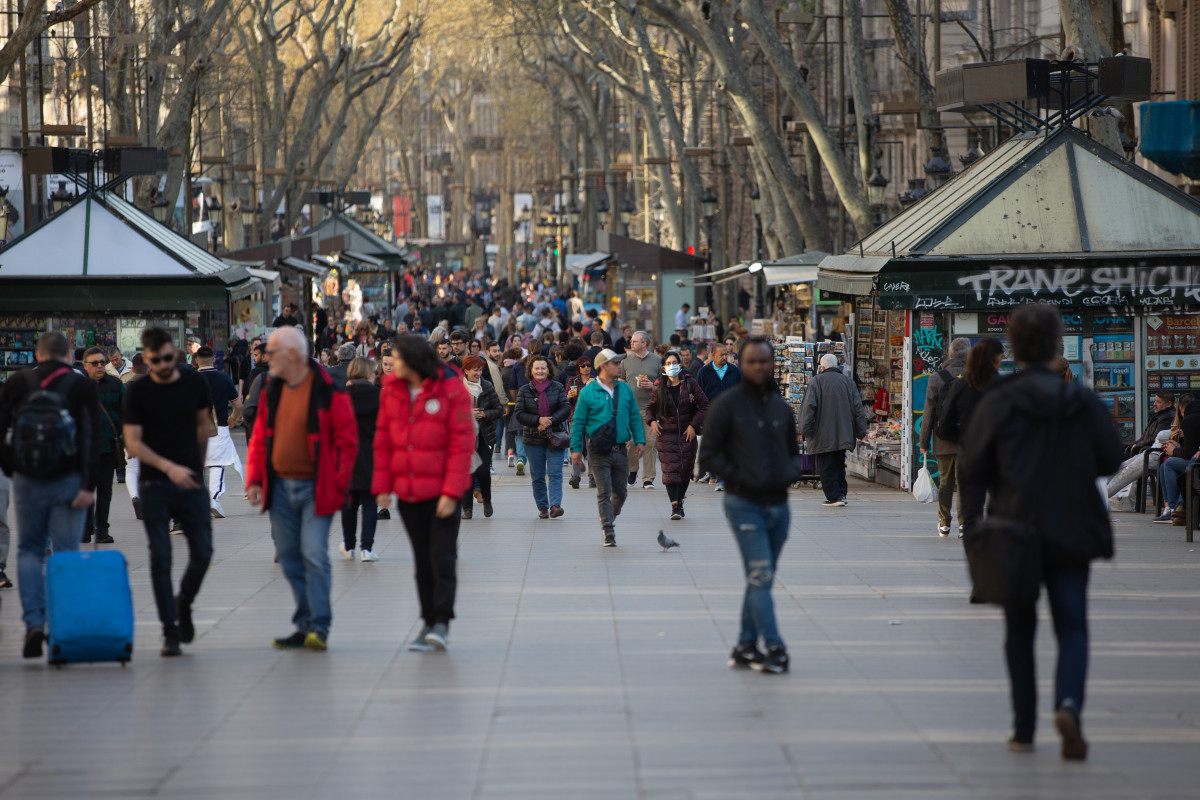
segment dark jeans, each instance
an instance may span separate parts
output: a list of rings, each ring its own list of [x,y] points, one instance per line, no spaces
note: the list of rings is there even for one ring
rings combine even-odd
[[[490,502],[492,497],[491,486],[491,472],[490,465],[492,450],[481,438],[477,440],[477,452],[483,462],[479,468],[473,473],[474,483],[479,489],[483,501]],[[468,510],[472,509],[474,503],[473,490],[469,489],[463,494],[461,502],[464,508]]]
[[[938,467],[938,507],[939,527],[951,527],[952,506],[955,492],[959,490],[959,523],[963,526],[963,501],[957,478],[957,454],[945,454],[936,456]]]
[[[848,492],[848,485],[846,477],[846,451],[840,450],[815,455],[822,485],[822,489],[828,501],[832,502],[846,497]]]
[[[685,498],[687,489],[690,483],[686,478],[682,484],[665,484],[666,491],[671,502],[682,502]]]
[[[422,619],[429,625],[448,622],[454,618],[454,605],[456,590],[456,549],[461,515],[458,508],[447,518],[436,517],[437,498],[429,500],[413,503],[399,502],[397,506],[412,545],[416,581]]]
[[[1083,708],[1088,657],[1088,634],[1086,612],[1086,594],[1090,568],[1084,567],[1046,569],[1043,576],[1058,644],[1058,659],[1055,680],[1055,710],[1067,699],[1073,700],[1080,712]],[[1024,741],[1031,741],[1035,730],[1037,698],[1034,647],[1037,618],[1036,603],[1005,607],[1006,627],[1005,649],[1010,680],[1015,736]]]
[[[167,636],[177,636],[177,614],[171,578],[172,560],[172,544],[169,529],[172,518],[180,523],[188,545],[189,560],[181,581],[178,598],[183,604],[191,605],[198,593],[212,558],[213,550],[209,499],[205,488],[182,489],[165,480],[142,481],[139,486],[144,525],[148,539],[152,584],[160,621]]]
[[[598,509],[602,530],[607,534],[615,531],[615,518],[620,514],[628,493],[628,478],[629,464],[626,444],[621,444],[614,447],[610,453],[602,456],[592,451],[589,455],[589,466],[596,479]]]
[[[109,518],[112,499],[114,477],[116,470],[116,451],[108,453],[100,453],[99,458],[99,467],[97,473],[97,484],[95,500],[93,507],[88,509],[84,530],[84,536],[98,535],[107,535],[109,531]]]
[[[983,516],[987,490],[986,485],[963,482],[960,478],[958,482],[959,498],[959,519],[963,529],[964,537],[969,534]]]
[[[356,491],[347,493],[347,502],[341,512],[344,545],[347,550],[354,550],[356,541],[357,521],[360,509],[362,509],[362,550],[373,550],[378,518],[378,507],[375,500],[375,495],[369,492]]]
[[[741,616],[741,625],[738,644],[746,647],[755,645],[760,637],[766,647],[786,647],[778,632],[771,590],[779,558],[788,535],[790,512],[787,504],[761,505],[729,492],[724,499],[724,511],[738,544],[743,561],[746,583]]]

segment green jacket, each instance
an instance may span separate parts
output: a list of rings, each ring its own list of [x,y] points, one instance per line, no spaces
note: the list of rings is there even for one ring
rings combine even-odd
[[[101,409],[98,415],[102,441],[100,452],[104,454],[115,452],[116,437],[122,432],[122,400],[124,385],[120,380],[106,374],[97,384]]]
[[[599,384],[599,378],[588,383],[579,393],[571,428],[571,452],[581,452],[585,433],[589,437],[613,416],[613,405],[609,395]],[[645,444],[645,437],[642,422],[632,388],[624,381],[616,380],[615,391],[620,417],[617,421],[616,444],[622,444],[632,440],[637,444]]]

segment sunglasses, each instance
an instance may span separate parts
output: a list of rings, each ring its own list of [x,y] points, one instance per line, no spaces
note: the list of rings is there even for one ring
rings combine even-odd
[[[93,360],[89,361],[85,361],[84,363],[89,366],[93,366],[102,367],[108,364],[108,360]]]
[[[174,361],[176,356],[173,352],[171,354],[146,358],[145,360],[152,365],[157,365],[161,363],[170,363]]]

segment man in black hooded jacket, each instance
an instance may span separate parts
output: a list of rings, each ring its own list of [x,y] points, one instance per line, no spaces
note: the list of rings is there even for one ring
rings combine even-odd
[[[1008,335],[1014,357],[1024,367],[1018,374],[997,380],[982,397],[961,443],[958,469],[965,482],[988,487],[988,516],[1016,521],[1033,534],[1029,563],[1040,563],[1040,580],[1046,588],[1059,647],[1055,692],[1055,725],[1061,736],[1063,759],[1086,759],[1087,745],[1080,731],[1088,656],[1086,597],[1090,560],[1113,557],[1113,539],[1107,506],[1097,488],[1095,479],[1113,473],[1121,463],[1122,449],[1111,417],[1093,393],[1075,382],[1065,382],[1048,368],[1062,335],[1061,315],[1054,306],[1028,303],[1011,314]],[[1034,642],[1037,618],[1036,597],[1005,604],[1007,658],[1015,729],[1008,748],[1018,752],[1032,751],[1036,717]],[[971,554],[978,527],[963,540]],[[1004,544],[1014,553],[1015,538],[1008,537]]]

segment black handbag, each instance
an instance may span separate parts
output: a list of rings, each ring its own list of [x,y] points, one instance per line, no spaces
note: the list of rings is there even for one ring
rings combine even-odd
[[[613,410],[613,416],[590,436],[588,445],[589,453],[599,456],[608,456],[616,445],[616,420],[619,407],[619,385],[614,389]]]
[[[971,597],[972,603],[987,603],[1004,606],[1033,604],[1039,597],[1043,566],[1043,543],[1032,520],[1016,519],[1000,515],[989,515],[978,523],[964,538],[964,549],[973,586]],[[1056,451],[1060,418],[1062,411],[1062,394],[1060,390],[1047,451],[1037,463],[1045,465],[1051,460],[1046,457]],[[1047,481],[1037,481],[1027,495],[1032,499],[1044,490]],[[1029,502],[1025,506],[1032,509],[1037,503]]]

